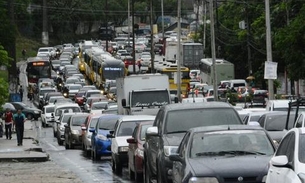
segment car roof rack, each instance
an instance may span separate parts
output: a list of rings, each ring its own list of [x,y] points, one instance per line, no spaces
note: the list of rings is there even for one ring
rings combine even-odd
[[[303,96],[301,97],[299,97],[295,99],[296,98],[290,98],[290,102],[288,104],[288,111],[287,116],[285,129],[288,130],[288,127],[290,114],[292,107],[296,107],[295,117],[293,126],[294,126],[298,117],[299,107],[302,106],[300,107],[305,107],[305,97]]]

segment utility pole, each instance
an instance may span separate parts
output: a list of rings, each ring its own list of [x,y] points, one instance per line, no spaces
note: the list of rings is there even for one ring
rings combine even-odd
[[[177,91],[178,101],[180,102],[182,100],[181,97],[181,69],[180,58],[181,42],[181,0],[178,0],[177,18],[177,23],[178,33],[177,37],[178,41],[177,54]]]
[[[132,49],[133,65],[133,71],[134,75],[136,72],[135,61],[136,57],[135,59],[136,54],[135,53],[135,28],[134,13],[134,1],[136,0],[131,0],[132,2],[132,45],[133,49]]]
[[[130,46],[130,0],[128,0],[128,44],[126,45]]]
[[[42,38],[42,42],[44,45],[48,45],[49,43],[48,27],[48,23],[47,10],[47,0],[43,0],[43,27]]]
[[[199,38],[197,36],[198,31],[199,17],[199,1],[201,0],[197,0],[196,14],[196,18],[195,33],[195,37],[197,40],[197,42]]]
[[[265,4],[266,28],[266,39],[267,57],[267,62],[272,62],[272,49],[271,36],[271,32],[270,15],[270,7],[269,0],[265,0]],[[268,84],[269,100],[275,99],[274,98],[274,92],[273,79],[268,79]]]
[[[164,41],[164,0],[161,0],[161,10],[162,24],[162,38]]]
[[[207,5],[206,0],[203,0],[203,11],[204,19],[203,24],[204,28],[203,33],[203,47],[204,59],[205,57],[206,41],[206,31],[207,17],[206,19],[207,15]]]
[[[106,18],[105,17],[106,21],[106,36],[107,34],[106,39],[106,50],[108,53],[108,43],[109,39],[112,39],[110,37],[112,36],[112,32],[110,36],[109,34],[108,29],[108,0],[106,0],[105,8],[105,12]]]
[[[213,72],[213,81],[214,99],[216,101],[218,101],[218,90],[216,80],[217,82],[216,65],[216,55],[215,40],[215,36],[214,21],[213,4],[213,0],[210,0],[209,3],[210,21],[211,40],[211,50],[212,60],[213,68],[212,66]]]
[[[155,58],[154,51],[154,39],[153,24],[153,0],[150,0],[150,19],[151,35],[151,73],[154,73],[154,56]]]
[[[247,56],[248,66],[248,70],[249,76],[251,76],[253,71],[252,70],[251,52],[250,41],[250,32],[251,24],[249,19],[248,6],[248,0],[246,0],[246,20],[247,28],[246,26],[247,32]]]

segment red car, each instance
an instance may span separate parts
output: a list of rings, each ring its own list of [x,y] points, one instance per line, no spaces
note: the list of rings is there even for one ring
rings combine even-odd
[[[131,138],[127,139],[128,144],[129,142],[128,155],[128,164],[129,176],[131,180],[135,180],[135,182],[139,182],[142,180],[143,174],[143,163],[144,151],[143,145],[145,142],[145,136],[147,128],[152,126],[153,125],[153,121],[148,121],[150,122],[146,122],[138,123],[135,128]]]
[[[84,104],[84,97],[83,97],[86,91],[87,90],[81,90],[75,95],[74,99],[75,103],[76,103],[80,106],[83,106]]]

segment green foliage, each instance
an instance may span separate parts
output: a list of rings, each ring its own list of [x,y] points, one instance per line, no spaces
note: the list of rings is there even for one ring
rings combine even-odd
[[[1,106],[6,102],[7,102],[9,95],[8,88],[8,84],[5,80],[4,78],[0,78],[0,84],[1,82],[0,89],[1,94],[0,97],[0,106]]]

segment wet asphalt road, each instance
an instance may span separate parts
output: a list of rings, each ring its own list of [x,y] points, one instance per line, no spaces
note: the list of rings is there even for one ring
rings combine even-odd
[[[58,146],[57,141],[53,136],[53,131],[51,126],[46,128],[40,128],[40,133],[39,138],[40,144],[45,151],[50,155],[50,159],[55,162],[60,166],[66,168],[70,171],[74,172],[84,183],[100,182],[107,183],[129,183],[133,182],[128,179],[128,170],[125,168],[123,171],[123,175],[118,176],[113,173],[111,167],[111,157],[102,157],[100,161],[93,161],[90,157],[86,157],[80,147],[76,147],[76,149],[66,150],[64,146]]]

